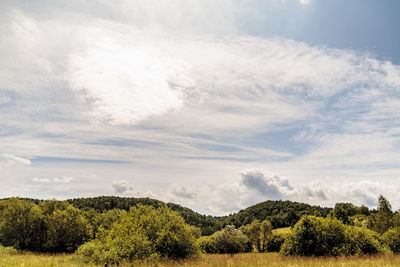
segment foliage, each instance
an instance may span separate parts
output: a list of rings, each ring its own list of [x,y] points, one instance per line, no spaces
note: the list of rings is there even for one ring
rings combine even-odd
[[[243,252],[247,252],[251,249],[249,240],[246,235],[244,235],[241,231],[237,229],[232,225],[228,225],[222,230],[217,232],[213,235],[218,253],[224,253],[233,254]]]
[[[349,203],[336,203],[334,209],[330,212],[329,216],[333,218],[335,218],[341,221],[345,224],[347,224],[351,225],[352,223],[351,216],[353,216],[357,213],[357,209],[353,204]]]
[[[285,240],[289,235],[289,233],[287,232],[275,232],[277,233],[273,233],[268,243],[267,244],[265,251],[268,252],[279,252]]]
[[[148,205],[157,208],[166,205],[172,210],[178,212],[184,219],[186,223],[200,228],[202,235],[210,235],[222,229],[227,225],[235,225],[236,228],[249,224],[256,219],[260,221],[269,220],[274,228],[278,228],[292,226],[304,215],[316,215],[326,217],[331,209],[329,208],[322,208],[318,206],[311,206],[307,204],[289,201],[266,201],[255,205],[228,216],[210,216],[202,215],[192,210],[173,203],[165,203],[158,200],[147,198],[142,198],[107,196],[101,196],[99,197],[70,199],[66,201],[83,212],[85,217],[90,223],[95,233],[97,229],[103,222],[96,221],[96,214],[103,214],[111,210],[123,210],[128,211],[132,207],[136,207],[139,205]],[[36,199],[24,199],[38,204],[44,201]]]
[[[381,234],[385,232],[391,227],[392,227],[392,221],[393,213],[391,209],[391,205],[388,200],[381,195],[380,194],[378,201],[378,209],[377,213],[372,215],[371,217],[372,223],[372,229]]]
[[[385,232],[382,236],[382,240],[384,244],[385,244],[389,247],[391,251],[395,253],[399,253],[400,251],[400,228],[398,227],[390,229],[389,230]]]
[[[256,219],[250,224],[240,227],[240,230],[248,237],[254,251],[262,252],[265,251],[268,242],[271,237],[272,233],[272,225],[269,221],[265,220],[261,222],[260,221]]]
[[[293,226],[299,219],[305,215],[311,215],[318,214],[319,216],[326,217],[330,211],[330,208],[322,208],[319,206],[312,206],[307,204],[289,201],[266,201],[247,208],[238,212],[238,213],[228,216],[223,221],[224,225],[234,225],[238,227],[252,223],[255,219],[262,221],[266,220],[270,221],[274,229],[284,227]]]
[[[186,224],[182,218],[175,212],[165,206],[156,209],[150,206],[140,206],[133,208],[123,217],[119,223],[114,223],[109,230],[101,229],[97,237],[93,240],[79,247],[76,253],[76,256],[87,262],[104,263],[117,263],[124,259],[132,260],[141,259],[158,256],[163,257],[177,259],[186,257],[195,254],[198,250],[195,237],[196,233],[194,228]]]
[[[265,220],[261,223],[260,230],[260,251],[264,252],[272,236],[272,225],[269,221]]]
[[[388,253],[387,249],[381,245],[378,239],[380,237],[374,232],[367,229],[346,225],[334,218],[323,218],[312,216],[305,216],[296,224],[291,233],[287,238],[282,246],[281,253],[285,255],[318,256],[332,256],[381,253]]]
[[[201,236],[197,241],[199,247],[204,254],[204,252],[210,254],[218,253],[216,242],[214,236]]]
[[[89,238],[91,234],[91,228],[86,219],[82,216],[80,211],[67,203],[54,200],[43,202],[38,205],[30,201],[12,198],[10,199],[1,201],[1,206],[0,211],[1,215],[0,220],[0,244],[7,246],[12,246],[18,249],[23,249],[50,252],[72,252],[81,244]]]

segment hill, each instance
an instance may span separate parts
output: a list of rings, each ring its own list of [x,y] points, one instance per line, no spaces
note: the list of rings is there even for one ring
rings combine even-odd
[[[227,216],[217,216],[203,215],[183,206],[173,203],[165,203],[159,200],[148,198],[120,197],[114,196],[100,196],[98,197],[82,198],[68,199],[67,202],[80,209],[87,211],[93,209],[99,212],[103,212],[114,209],[118,209],[129,210],[131,207],[139,205],[149,205],[155,207],[166,205],[171,209],[179,213],[187,223],[200,228],[203,235],[210,235],[228,225],[234,225],[237,227],[251,223],[254,219],[271,221],[273,228],[280,228],[292,226],[304,215],[316,215],[326,217],[331,209],[318,206],[314,206],[303,203],[279,200],[277,201],[268,200],[249,207],[238,212]],[[37,199],[25,199],[38,203],[42,201]]]

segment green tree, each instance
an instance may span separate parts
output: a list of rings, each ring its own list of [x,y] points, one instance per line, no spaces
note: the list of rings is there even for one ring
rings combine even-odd
[[[86,261],[91,261],[97,263],[117,263],[124,259],[130,260],[141,259],[152,257],[165,257],[175,259],[185,258],[190,255],[196,254],[198,250],[195,235],[198,235],[198,230],[186,224],[183,219],[175,212],[164,206],[156,209],[151,206],[139,206],[136,208],[132,208],[127,214],[122,217],[120,222],[113,223],[109,231],[100,227],[99,233],[95,239],[79,247],[76,253],[77,257],[81,258]]]
[[[392,252],[396,253],[400,253],[400,228],[398,227],[390,229],[383,234],[382,237],[383,242],[390,248]]]
[[[58,208],[52,209],[46,209],[54,203],[52,200],[51,202],[44,202],[43,207],[46,212],[44,216],[46,227],[46,240],[43,245],[44,251],[59,252],[71,252],[75,251],[77,247],[89,239],[92,235],[92,230],[86,219],[81,213],[82,212],[71,205],[67,203],[58,205]]]
[[[267,220],[265,220],[261,223],[260,228],[260,251],[262,252],[266,251],[266,250],[268,243],[272,236],[272,223]]]
[[[45,226],[41,209],[32,202],[16,198],[12,198],[1,202],[0,231],[0,243],[6,246],[13,246],[18,249],[22,249],[41,250],[43,241],[45,237],[43,234]]]
[[[357,211],[357,209],[353,204],[349,203],[336,203],[334,209],[330,212],[329,216],[333,218],[335,218],[341,221],[345,224],[352,224],[352,221],[350,217],[355,215]]]
[[[380,195],[378,200],[378,204],[377,213],[372,215],[372,220],[373,228],[371,228],[381,234],[387,231],[392,225],[392,221],[393,213],[391,209],[391,205],[389,201],[381,195]]]
[[[240,229],[248,238],[252,245],[253,250],[256,251],[260,251],[260,243],[261,229],[261,225],[260,221],[256,219],[252,223],[241,227]]]
[[[249,240],[246,235],[244,235],[241,231],[237,229],[233,225],[229,225],[220,231],[216,232],[213,236],[214,237],[217,250],[220,253],[227,253],[231,255],[236,253],[245,252],[249,250]]]

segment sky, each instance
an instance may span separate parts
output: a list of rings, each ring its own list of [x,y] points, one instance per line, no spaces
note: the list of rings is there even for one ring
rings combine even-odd
[[[348,202],[375,208],[379,194],[383,194],[397,211],[400,206],[400,30],[399,1],[359,0],[271,0],[267,1],[245,0],[117,0],[113,1],[57,0],[0,0],[0,198],[14,196],[48,199],[61,199],[107,195],[154,198],[183,205],[204,214],[225,215],[265,200],[289,200],[330,207],[337,202]]]

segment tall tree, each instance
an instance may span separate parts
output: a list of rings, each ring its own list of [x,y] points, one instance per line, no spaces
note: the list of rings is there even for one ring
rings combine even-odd
[[[260,251],[262,252],[266,251],[266,248],[268,243],[272,236],[272,225],[270,221],[266,220],[263,220],[260,226]]]

